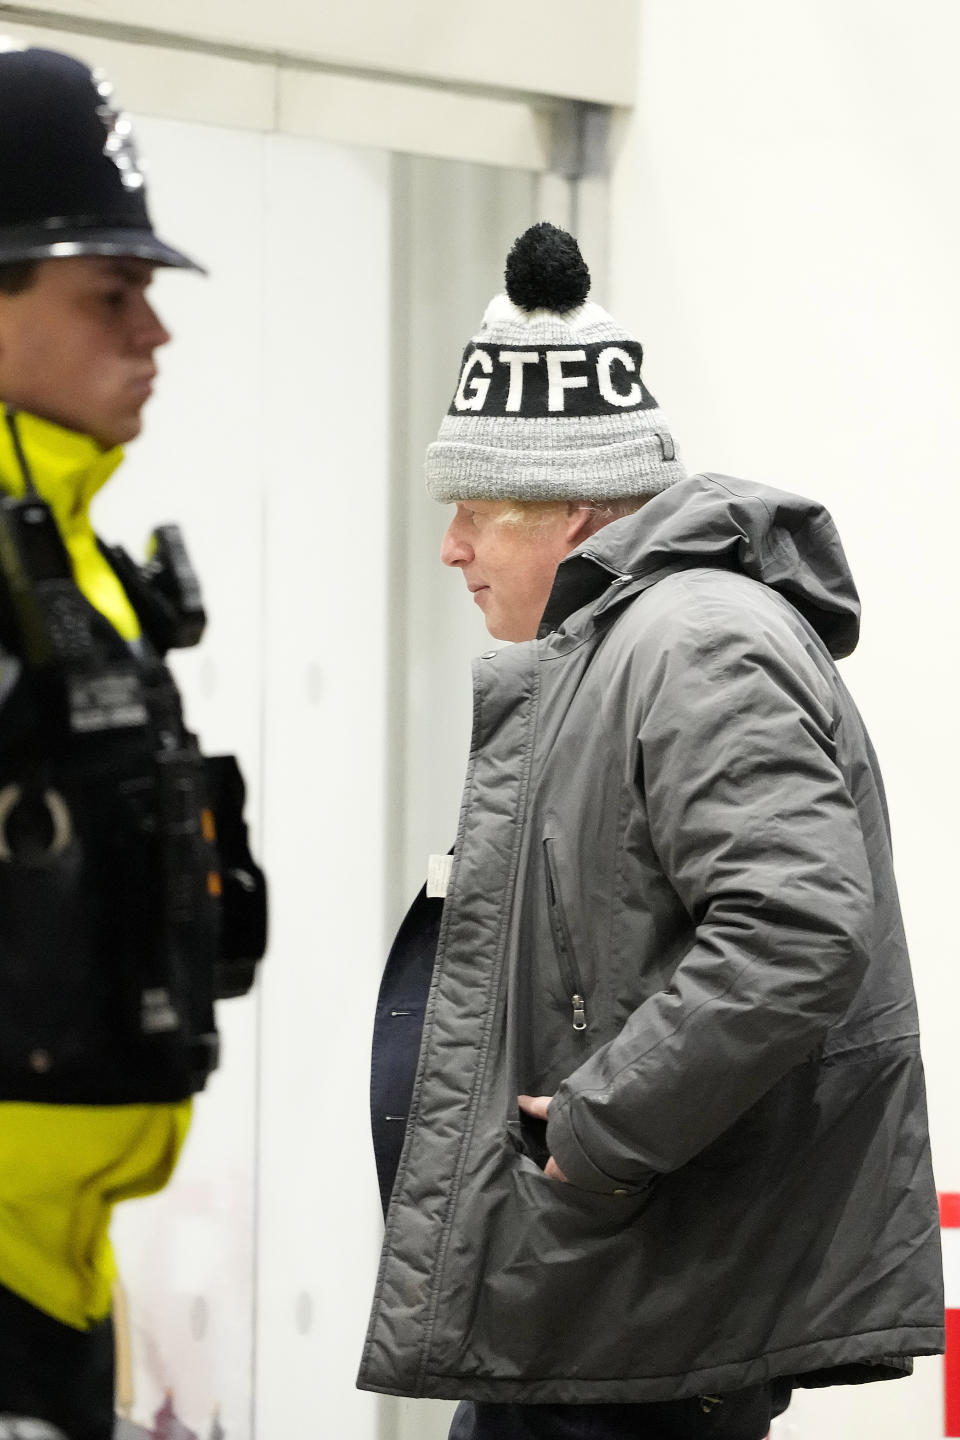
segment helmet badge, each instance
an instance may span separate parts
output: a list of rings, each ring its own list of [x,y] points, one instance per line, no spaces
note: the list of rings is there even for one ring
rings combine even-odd
[[[127,113],[118,108],[114,101],[114,87],[104,71],[98,69],[92,73],[97,92],[102,102],[97,108],[97,114],[103,122],[107,135],[103,153],[117,166],[124,189],[135,192],[145,185],[133,136],[132,124]]]

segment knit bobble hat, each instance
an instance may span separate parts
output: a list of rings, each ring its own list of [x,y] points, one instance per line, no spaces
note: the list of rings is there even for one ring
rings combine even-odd
[[[496,296],[487,308],[479,332],[466,347],[454,399],[426,458],[427,489],[440,502],[486,499],[600,501],[655,494],[686,477],[664,417],[641,377],[642,349],[600,306],[587,299],[591,277],[573,236],[543,221],[516,239],[505,264],[506,293]]]

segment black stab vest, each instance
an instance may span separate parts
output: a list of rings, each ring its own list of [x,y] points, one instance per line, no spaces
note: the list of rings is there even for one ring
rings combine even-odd
[[[177,1101],[202,1088],[219,1057],[213,1003],[220,928],[219,865],[205,789],[203,756],[185,725],[175,680],[146,638],[131,648],[102,615],[91,606],[92,664],[122,673],[140,720],[78,732],[65,702],[64,676],[24,667],[0,708],[0,1100],[97,1104]],[[0,615],[0,638],[9,652],[17,647]]]

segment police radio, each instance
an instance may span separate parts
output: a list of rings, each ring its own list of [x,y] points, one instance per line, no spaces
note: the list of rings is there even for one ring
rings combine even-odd
[[[20,640],[20,654],[32,669],[82,664],[90,652],[90,613],[77,588],[68,554],[49,506],[36,495],[24,499],[0,498],[0,562],[8,587],[10,600]]]
[[[129,663],[104,661],[92,639],[90,607],[76,586],[70,559],[49,505],[35,493],[22,499],[0,498],[0,567],[5,581],[11,621],[16,634],[16,651],[28,667],[62,680],[71,730],[78,735],[146,725],[147,715],[136,670]]]

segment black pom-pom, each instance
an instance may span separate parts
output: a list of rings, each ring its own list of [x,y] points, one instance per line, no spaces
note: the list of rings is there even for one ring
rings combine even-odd
[[[547,222],[541,222],[532,226],[514,242],[506,261],[505,275],[507,295],[515,305],[527,311],[543,308],[562,313],[572,310],[584,302],[590,290],[590,274],[573,236]]]

